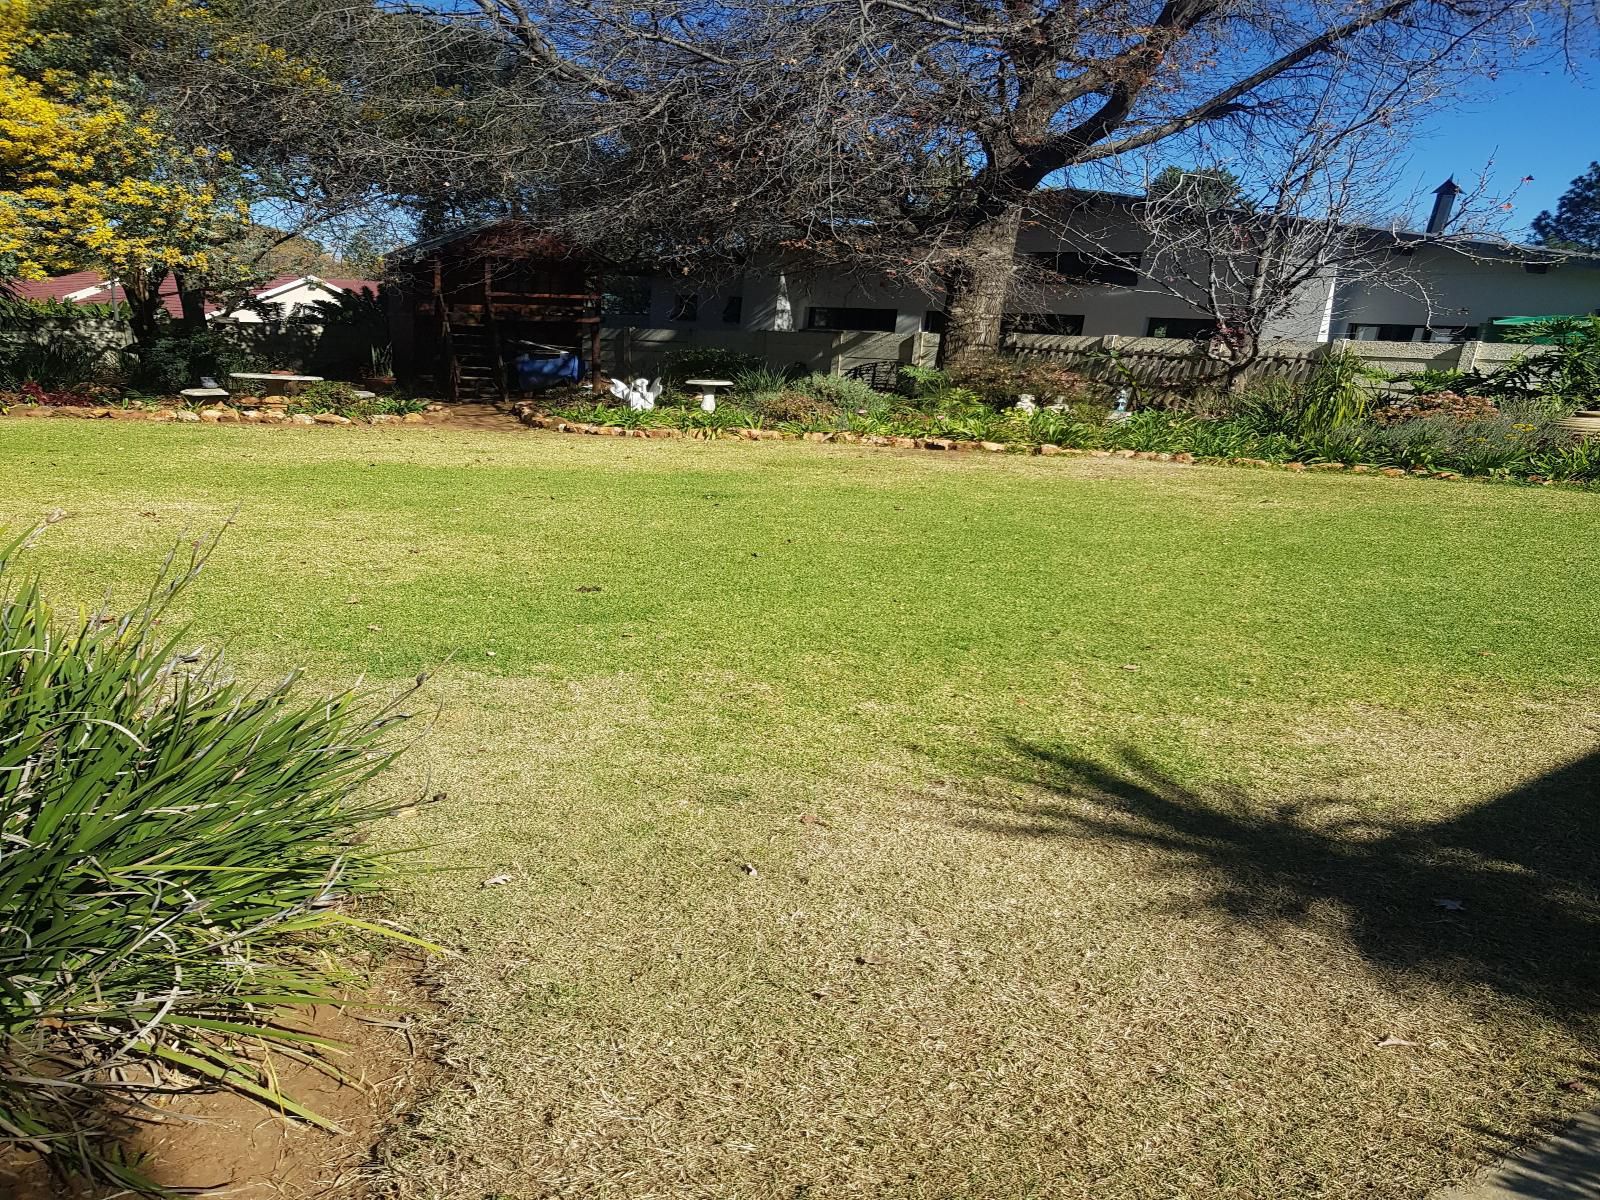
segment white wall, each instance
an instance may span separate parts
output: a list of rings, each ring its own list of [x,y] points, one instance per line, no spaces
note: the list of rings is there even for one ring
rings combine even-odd
[[[273,294],[267,303],[277,306],[278,319],[290,319],[301,315],[301,310],[306,310],[318,302],[335,299],[344,294],[344,290],[322,282],[313,283],[303,280],[286,290]],[[223,315],[219,318],[246,324],[260,323],[263,319],[258,313],[247,309],[240,309]]]
[[[1390,280],[1342,285],[1336,300],[1334,336],[1344,336],[1350,322],[1453,326],[1479,326],[1500,317],[1583,314],[1600,310],[1600,269],[1575,265],[1552,265],[1545,274],[1530,273],[1518,262],[1470,256],[1444,246],[1423,246],[1408,258],[1391,259],[1395,266]]]
[[[1269,340],[1324,341],[1345,336],[1351,323],[1459,326],[1479,326],[1501,316],[1582,313],[1600,310],[1600,268],[1553,265],[1546,274],[1531,274],[1516,262],[1467,255],[1446,247],[1424,246],[1409,256],[1395,256],[1384,264],[1385,277],[1371,278],[1368,271],[1312,279],[1264,332]],[[608,320],[606,324],[708,331],[784,331],[786,298],[790,330],[805,331],[809,307],[895,308],[895,334],[908,337],[923,328],[926,314],[940,310],[940,298],[890,281],[868,282],[823,274],[753,270],[743,280],[700,291],[699,314],[694,322],[671,321],[674,293],[695,290],[686,280],[654,276],[649,314]],[[1145,336],[1153,318],[1204,317],[1200,309],[1143,279],[1138,287],[1058,285],[1024,277],[1017,282],[1007,311],[1081,315],[1084,336]],[[1106,249],[1146,254],[1143,236],[1130,222],[1090,213],[1074,215],[1090,238]],[[1057,233],[1035,226],[1023,229],[1017,248],[1023,252],[1070,249]],[[736,325],[722,321],[724,301],[729,294],[743,295],[742,320]]]

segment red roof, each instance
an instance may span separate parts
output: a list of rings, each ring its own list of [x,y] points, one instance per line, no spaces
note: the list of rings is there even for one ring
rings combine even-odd
[[[86,293],[69,302],[87,305],[128,303],[126,295],[120,284],[108,284],[101,273],[94,271],[79,271],[44,280],[19,282],[13,286],[20,298],[31,300],[65,300],[77,293]],[[166,313],[175,318],[182,315],[181,303],[174,278],[169,274],[163,279],[158,293]],[[363,279],[323,279],[316,277],[329,286],[343,291],[356,292],[368,289],[376,293],[380,286],[378,281]],[[281,275],[255,288],[253,294],[257,295],[309,277],[304,275]],[[207,316],[214,315],[219,309],[209,302],[206,307]]]

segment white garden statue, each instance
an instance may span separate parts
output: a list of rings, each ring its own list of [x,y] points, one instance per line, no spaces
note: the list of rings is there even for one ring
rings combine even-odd
[[[609,390],[614,397],[625,402],[631,411],[649,411],[654,409],[657,400],[664,388],[660,379],[650,380],[643,378],[636,378],[630,382],[617,379],[611,379]]]
[[[1020,413],[1031,416],[1037,412],[1038,407],[1033,395],[1024,393],[1019,395],[1015,408]]]

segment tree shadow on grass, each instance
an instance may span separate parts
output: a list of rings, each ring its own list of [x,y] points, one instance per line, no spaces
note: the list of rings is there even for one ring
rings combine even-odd
[[[1015,779],[1051,794],[1042,804],[991,806],[966,824],[1018,836],[1115,841],[1149,848],[1214,885],[1209,902],[1241,922],[1303,922],[1331,904],[1343,911],[1353,945],[1369,962],[1388,972],[1483,988],[1536,1009],[1563,1025],[1590,1027],[1600,1012],[1600,751],[1570,762],[1446,820],[1431,822],[1350,818],[1345,801],[1318,799],[1268,805],[1235,788],[1186,786],[1135,750],[1125,750],[1108,763],[1021,740],[1014,744]]]

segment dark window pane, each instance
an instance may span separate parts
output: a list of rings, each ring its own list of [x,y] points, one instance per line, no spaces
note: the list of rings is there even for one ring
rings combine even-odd
[[[692,322],[698,319],[699,296],[694,293],[676,293],[668,320],[676,322]]]
[[[897,309],[841,307],[813,307],[808,308],[807,329],[885,332],[894,332],[896,327]]]
[[[1409,342],[1423,340],[1424,327],[1415,325],[1376,323],[1351,323],[1347,337],[1353,340],[1373,340]]]
[[[742,322],[742,308],[743,300],[742,296],[728,296],[724,304],[722,315],[722,321],[727,324],[738,324]]]
[[[1137,287],[1139,280],[1139,267],[1143,256],[1136,252],[1107,252],[1103,254],[1089,255],[1073,252],[1033,252],[1029,256],[1046,269],[1074,283],[1086,283],[1120,287]]]
[[[941,334],[946,330],[947,320],[947,314],[941,311],[929,310],[924,315],[922,322],[922,331],[929,333]]]
[[[1210,336],[1215,330],[1215,323],[1212,319],[1183,317],[1184,318],[1151,318],[1147,325],[1147,336],[1157,338],[1187,339],[1192,340]]]
[[[1084,318],[1082,314],[1040,313],[1006,313],[1002,320],[1002,333],[1022,333],[1068,335],[1080,335],[1083,330]]]
[[[605,280],[606,288],[602,300],[602,312],[609,317],[638,316],[648,317],[651,303],[651,284],[648,277],[634,276],[616,276]]]

